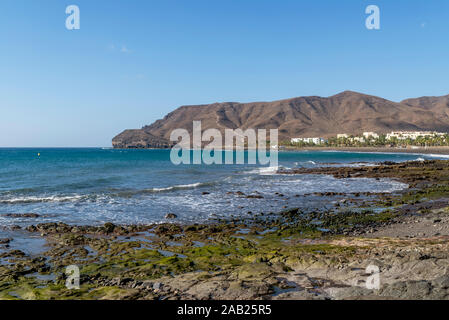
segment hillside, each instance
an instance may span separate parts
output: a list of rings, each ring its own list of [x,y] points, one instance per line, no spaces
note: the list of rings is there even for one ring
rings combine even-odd
[[[182,106],[154,123],[141,129],[124,131],[113,139],[113,146],[117,148],[154,147],[166,147],[171,145],[169,139],[171,131],[178,128],[184,128],[191,132],[193,120],[201,120],[203,129],[216,128],[222,131],[227,128],[234,129],[238,128],[245,129],[250,128],[279,129],[279,141],[297,137],[331,137],[340,133],[359,134],[365,131],[374,131],[380,133],[385,133],[394,130],[426,130],[449,131],[449,96],[441,97],[425,97],[405,100],[399,103],[393,102],[382,98],[350,91],[346,91],[330,97],[309,96],[269,102],[239,103],[235,102],[217,103],[206,105]]]
[[[438,97],[423,97],[412,99],[408,99],[401,102],[406,105],[411,106],[423,108],[431,111],[435,114],[439,116],[448,117],[449,115],[449,95]]]

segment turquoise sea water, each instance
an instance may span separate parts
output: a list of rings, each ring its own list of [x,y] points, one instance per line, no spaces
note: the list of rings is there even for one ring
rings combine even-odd
[[[273,169],[254,165],[184,165],[176,166],[170,163],[170,150],[62,149],[0,149],[0,226],[35,224],[41,222],[60,221],[72,224],[99,224],[110,221],[116,223],[147,223],[164,221],[167,213],[175,213],[180,221],[198,222],[218,217],[244,216],[252,212],[278,211],[284,206],[296,206],[313,209],[328,205],[317,197],[301,197],[295,196],[319,192],[346,192],[381,191],[392,192],[407,187],[400,183],[388,180],[358,179],[348,179],[338,180],[328,176],[308,175],[276,176]],[[279,165],[288,168],[327,165],[354,165],[358,163],[369,164],[386,161],[404,161],[436,158],[430,155],[334,152],[279,152]],[[7,217],[8,213],[38,213],[40,218],[27,218]],[[259,193],[264,199],[249,199],[229,193],[237,191],[249,194]],[[284,193],[285,198],[281,199],[274,192]]]

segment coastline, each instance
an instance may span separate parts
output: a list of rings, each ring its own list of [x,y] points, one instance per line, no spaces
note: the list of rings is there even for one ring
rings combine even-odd
[[[318,147],[320,146],[312,147],[299,147],[283,146],[278,151],[326,151],[364,153],[387,153],[385,154],[394,153],[419,154],[434,154],[449,155],[449,146],[422,147],[410,148],[403,148],[381,147]],[[167,148],[117,148],[113,147],[112,150],[170,150]],[[239,150],[247,151],[250,150],[258,150],[254,149],[242,148],[244,149],[236,149]],[[190,149],[188,150],[192,151],[195,149]]]
[[[37,257],[18,250],[8,250],[0,255],[0,299],[7,299],[229,299],[449,299],[449,242],[449,208],[446,197],[449,187],[449,161],[436,160],[403,164],[382,164],[377,166],[299,169],[282,174],[300,174],[307,173],[332,175],[338,179],[366,177],[378,179],[387,177],[408,183],[410,188],[394,194],[376,193],[374,200],[361,194],[323,194],[338,199],[333,210],[303,215],[296,207],[248,219],[228,219],[209,224],[180,224],[174,221],[156,225],[115,225],[109,222],[102,226],[73,226],[62,223],[43,223],[29,226],[22,231],[46,241],[44,252]],[[66,288],[64,270],[67,265],[79,265],[81,276],[81,289],[74,291]],[[382,288],[369,290],[365,285],[368,275],[366,269],[370,264],[380,267]],[[339,203],[353,203],[351,210],[339,211]],[[1,245],[8,246],[8,239],[0,239]]]
[[[400,148],[378,147],[302,147],[304,148],[287,147],[282,150],[289,151],[325,151],[348,152],[352,152],[375,153],[400,153],[423,154],[440,154],[449,155],[449,146],[443,146],[441,147],[428,147],[406,148]]]

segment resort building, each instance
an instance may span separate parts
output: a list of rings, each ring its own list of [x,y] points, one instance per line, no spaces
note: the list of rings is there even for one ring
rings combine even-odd
[[[338,139],[343,138],[347,138],[350,136],[347,134],[338,134],[337,137]]]
[[[377,133],[373,132],[364,132],[363,135],[364,138],[367,139],[378,139],[379,137],[379,135]]]
[[[361,137],[356,137],[348,139],[352,142],[358,142],[363,143],[365,142],[365,138]]]
[[[300,142],[316,144],[317,145],[323,144],[327,141],[325,139],[317,137],[313,138],[293,138],[291,139],[291,143],[300,143]]]
[[[408,139],[415,140],[419,137],[432,137],[443,136],[446,134],[445,133],[426,131],[413,131],[415,132],[409,131],[394,131],[392,132],[387,134],[386,137],[387,140],[391,140],[391,139],[395,138],[398,140],[404,140]]]

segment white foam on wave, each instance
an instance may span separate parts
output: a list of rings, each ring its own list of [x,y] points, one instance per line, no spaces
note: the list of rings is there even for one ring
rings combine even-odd
[[[279,170],[290,170],[293,168],[282,166],[273,166],[271,167],[262,167],[252,170],[245,172],[248,174],[269,175],[276,175]]]
[[[294,175],[281,178],[283,179],[264,182],[259,192],[267,194],[271,194],[275,191],[285,194],[290,194],[294,192],[296,194],[305,194],[317,192],[342,192],[346,193],[357,192],[384,192],[389,193],[399,191],[408,188],[408,185],[401,182],[395,181],[387,178],[378,180],[371,178],[354,178],[338,179],[330,175],[315,175]]]
[[[449,159],[449,155],[447,154],[436,154],[418,153],[400,153],[406,155],[411,155],[420,156],[420,158],[424,157],[437,158],[445,159]],[[416,160],[419,161],[421,160]]]
[[[195,183],[183,185],[178,185],[166,187],[158,188],[146,189],[146,191],[161,192],[175,190],[182,189],[186,189],[195,188],[199,187],[203,185],[207,185],[209,184],[197,182],[199,183]]]
[[[427,154],[427,156],[437,158],[449,159],[449,155],[445,154]]]
[[[70,202],[77,201],[86,197],[87,196],[75,195],[73,196],[56,196],[38,197],[34,196],[24,197],[18,197],[6,199],[0,199],[0,203],[5,204],[9,204],[30,203],[53,202]]]
[[[259,168],[259,174],[262,175],[273,175],[277,173],[277,171],[282,167],[276,166],[274,167],[267,167]]]
[[[205,186],[211,186],[217,183],[215,182],[199,182],[195,183],[182,185],[176,185],[165,187],[156,187],[147,189],[139,190],[135,190],[123,191],[116,194],[117,196],[122,197],[129,197],[141,194],[145,194],[160,193],[169,192],[179,190],[193,189]]]

